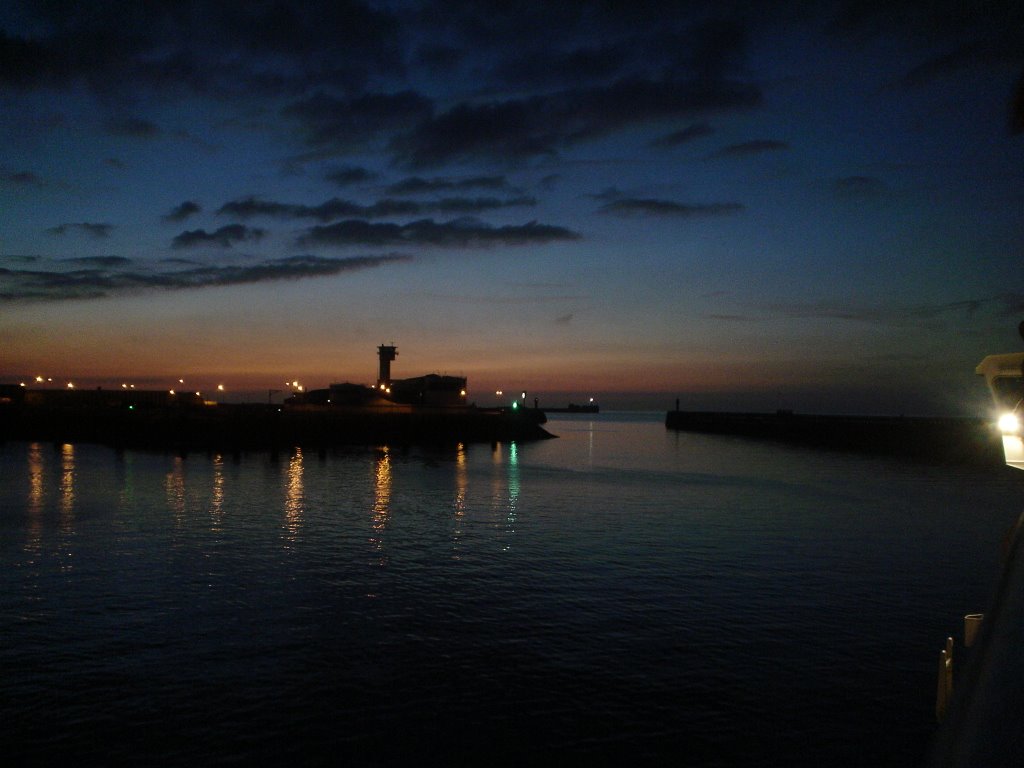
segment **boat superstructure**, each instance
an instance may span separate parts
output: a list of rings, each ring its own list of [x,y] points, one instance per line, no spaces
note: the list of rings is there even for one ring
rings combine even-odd
[[[1024,352],[986,356],[976,368],[976,373],[984,376],[994,400],[998,415],[998,426],[1001,433],[1005,460],[1007,465],[1024,470],[1024,440],[1022,440],[1022,423],[1024,423]]]

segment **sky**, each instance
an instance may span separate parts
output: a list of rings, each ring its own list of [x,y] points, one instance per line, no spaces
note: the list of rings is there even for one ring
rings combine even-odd
[[[396,344],[395,378],[435,372],[469,377],[470,401],[490,405],[497,392],[529,392],[551,406],[594,396],[606,407],[703,408],[865,413],[980,413],[987,395],[972,369],[987,354],[1020,350],[1017,325],[1024,316],[1024,134],[1014,122],[1014,98],[1024,79],[1024,5],[1018,2],[629,2],[211,2],[12,2],[0,5],[0,382],[29,381],[37,375],[82,386],[217,387],[244,399],[294,380],[310,387],[375,381],[377,345]]]

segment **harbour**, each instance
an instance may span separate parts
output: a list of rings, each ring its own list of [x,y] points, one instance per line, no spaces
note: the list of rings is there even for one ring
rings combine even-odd
[[[921,764],[935,736],[935,660],[942,637],[968,612],[984,610],[999,573],[999,544],[1019,509],[1019,473],[960,465],[951,467],[664,429],[663,413],[552,417],[546,425],[558,440],[408,447],[341,445],[329,449],[189,454],[14,440],[0,446],[0,624],[4,678],[0,731],[9,759],[22,764],[88,759],[170,766],[275,759],[307,765],[342,759],[361,764],[400,764],[419,759],[503,765],[557,761],[660,763],[670,753],[710,766]]]

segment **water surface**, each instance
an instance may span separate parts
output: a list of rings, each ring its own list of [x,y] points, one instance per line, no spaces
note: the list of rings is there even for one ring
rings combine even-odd
[[[702,766],[919,764],[932,736],[937,653],[964,613],[982,611],[997,574],[1000,540],[1022,507],[1022,473],[938,467],[664,430],[659,413],[552,417],[553,441],[425,449],[385,446],[314,453],[179,456],[78,445],[7,443],[0,451],[0,740],[15,765],[64,759],[173,765],[250,763],[255,760],[376,765],[419,762],[513,764],[564,761],[653,763],[680,756]]]

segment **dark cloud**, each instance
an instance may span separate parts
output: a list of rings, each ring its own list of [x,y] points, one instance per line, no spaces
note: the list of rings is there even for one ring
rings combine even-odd
[[[757,86],[741,82],[665,81],[630,79],[603,86],[510,100],[458,105],[421,123],[410,133],[395,137],[390,146],[397,162],[413,168],[431,167],[446,163],[479,159],[507,162],[554,154],[559,149],[628,127],[665,119],[682,118],[713,112],[747,109],[760,104],[761,92]]]
[[[790,146],[787,142],[775,140],[752,140],[726,146],[712,154],[710,158],[726,158],[743,157],[778,151],[788,150]]]
[[[755,322],[761,319],[746,315],[734,314],[708,313],[700,315],[700,318],[712,320],[730,322]]]
[[[685,218],[697,218],[739,214],[745,209],[740,203],[684,204],[666,200],[635,198],[624,198],[610,201],[599,209],[600,213],[620,215],[625,216],[648,215],[667,216]]]
[[[463,52],[456,47],[444,45],[428,44],[418,48],[413,55],[413,62],[417,67],[421,67],[435,74],[450,72],[456,68],[463,58]]]
[[[96,223],[82,222],[80,223],[66,223],[53,227],[47,229],[46,232],[53,235],[62,236],[73,230],[83,232],[95,238],[104,238],[109,237],[114,225],[107,223]]]
[[[1020,30],[1024,24],[1024,7],[1016,0],[986,0],[982,2],[965,2],[950,0],[936,4],[917,0],[843,0],[831,6],[829,28],[834,32],[866,40],[884,34],[894,34],[905,40],[923,41],[929,43],[952,36],[989,34],[994,35],[1010,30]]]
[[[572,321],[574,317],[574,313],[569,313],[555,318],[555,324],[562,325],[569,325]]]
[[[532,50],[528,55],[514,51],[496,67],[492,71],[491,76],[496,81],[521,88],[527,88],[558,86],[583,80],[602,80],[611,79],[620,74],[624,65],[629,61],[631,49],[625,45],[608,45],[604,46],[590,46],[561,50],[545,47]]]
[[[837,179],[832,184],[833,193],[841,199],[860,200],[875,198],[886,195],[889,191],[889,186],[876,177],[854,175]]]
[[[250,228],[240,224],[225,225],[213,232],[207,232],[203,229],[187,231],[176,236],[172,241],[171,247],[176,249],[206,246],[214,246],[222,248],[230,248],[234,242],[259,241],[266,233],[264,229]]]
[[[371,180],[376,176],[365,168],[353,166],[346,166],[329,170],[325,175],[325,179],[339,186],[347,186]]]
[[[600,201],[607,202],[614,201],[626,197],[626,194],[621,190],[613,186],[611,187],[607,187],[600,192],[587,195],[589,198]]]
[[[435,201],[419,202],[386,198],[369,205],[361,205],[350,201],[334,198],[315,206],[267,201],[252,197],[244,198],[224,204],[216,213],[244,219],[259,216],[289,219],[314,219],[324,222],[345,218],[357,217],[366,219],[421,215],[434,211],[453,213],[476,213],[499,208],[536,205],[536,199],[521,196],[509,199],[489,198],[444,198]]]
[[[1007,29],[984,38],[961,43],[937,55],[930,57],[907,72],[902,79],[902,84],[907,87],[920,87],[974,67],[984,67],[987,71],[999,66],[1018,67],[1024,60],[1024,27],[1015,29]],[[1024,13],[1020,22],[1024,23]]]
[[[537,201],[534,197],[520,196],[515,198],[501,199],[489,197],[465,198],[442,198],[434,204],[424,204],[423,208],[427,210],[436,209],[443,213],[456,213],[467,214],[478,213],[488,210],[510,207],[535,206]]]
[[[132,263],[130,259],[124,257],[111,255],[109,256],[97,256],[75,257],[61,260],[64,263],[85,265],[89,266],[109,268],[122,266],[126,266]]]
[[[643,2],[639,3],[542,3],[519,6],[485,0],[455,0],[445,4],[445,14],[422,14],[422,34],[432,42],[423,52],[424,61],[437,49],[433,63],[449,77],[471,77],[483,83],[483,89],[519,92],[605,85],[619,78],[659,78],[669,71],[686,80],[722,80],[739,70],[746,58],[748,22],[760,19],[765,12],[751,12],[736,4]],[[730,18],[718,17],[724,9]]]
[[[35,173],[28,171],[9,171],[0,169],[0,182],[2,182],[17,186],[44,186],[41,178]]]
[[[344,258],[332,258],[304,255],[269,260],[250,265],[200,265],[182,260],[165,260],[162,267],[119,257],[102,257],[93,260],[69,259],[43,263],[48,269],[9,269],[0,267],[0,301],[33,300],[57,301],[62,300],[99,298],[117,294],[151,290],[178,290],[330,276],[354,271],[410,261],[411,257],[397,254]],[[70,262],[89,264],[91,268],[67,269]],[[169,268],[171,261],[186,268]]]
[[[189,200],[183,202],[162,217],[165,222],[172,222],[179,223],[185,220],[191,216],[200,212],[201,208],[197,202]]]
[[[400,73],[403,67],[397,20],[389,11],[370,8],[358,0],[311,0],[297,5],[272,2],[236,3],[94,3],[87,8],[73,2],[55,0],[43,3],[21,3],[19,10],[32,34],[19,35],[0,30],[0,84],[21,89],[66,88],[81,83],[104,95],[130,88],[148,88],[166,93],[175,89],[233,97],[272,93],[293,93],[311,85],[330,85],[347,89],[361,87],[372,73]]]
[[[651,146],[660,147],[672,147],[687,143],[711,134],[715,131],[707,122],[700,122],[688,126],[682,129],[672,132],[653,141]]]
[[[152,122],[144,119],[132,117],[107,120],[104,126],[107,132],[115,136],[133,138],[154,138],[161,134],[160,128]]]
[[[433,108],[430,100],[410,90],[396,93],[370,93],[351,98],[340,98],[320,92],[286,107],[283,114],[296,120],[302,127],[307,143],[312,146],[338,151],[360,148],[396,131],[409,130],[418,123],[429,118]]]
[[[441,223],[428,218],[406,224],[374,223],[362,220],[348,220],[329,225],[313,227],[299,239],[300,246],[397,245],[413,245],[459,247],[480,247],[496,245],[517,245],[579,239],[581,235],[565,228],[531,222],[523,225],[493,226],[470,220],[457,220]]]
[[[884,325],[901,326],[921,322],[929,322],[946,318],[957,319],[985,312],[1001,318],[1016,317],[1024,301],[1021,294],[1006,293],[997,295],[971,298],[948,302],[887,307],[870,304],[862,305],[828,301],[780,303],[765,304],[762,308],[770,315],[796,319],[844,320]]]
[[[386,190],[389,194],[398,195],[414,195],[448,191],[463,191],[472,189],[505,190],[510,188],[506,177],[499,175],[494,176],[478,176],[452,179],[454,178],[438,177],[427,179],[419,177],[409,177],[388,186]]]

